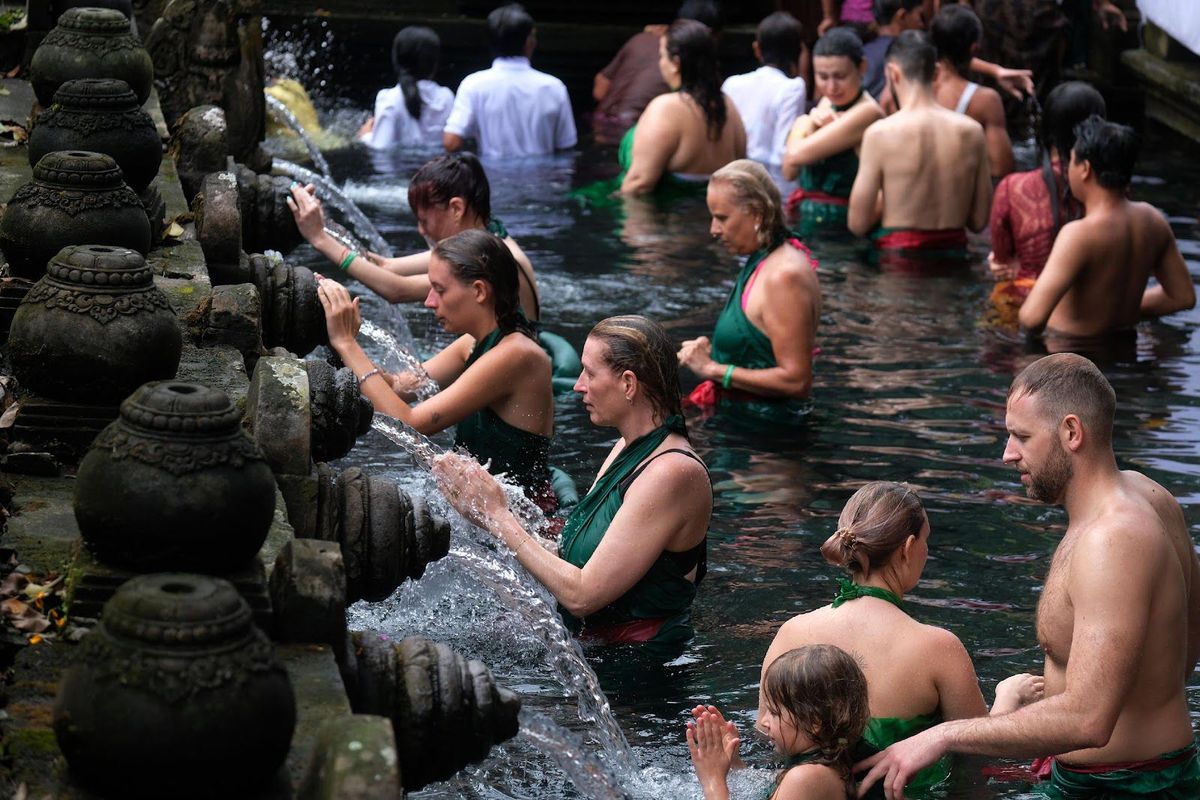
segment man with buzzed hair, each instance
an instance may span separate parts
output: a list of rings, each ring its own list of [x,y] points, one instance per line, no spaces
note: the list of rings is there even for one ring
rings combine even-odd
[[[1089,360],[1072,353],[1040,358],[1016,377],[1007,398],[1005,462],[1016,467],[1031,498],[1065,506],[1069,527],[1054,554],[1037,609],[1037,634],[1045,654],[1045,698],[1005,715],[947,722],[900,742],[857,766],[868,771],[858,795],[880,781],[889,800],[903,797],[903,787],[914,774],[949,752],[1011,757],[1052,757],[1049,780],[1039,788],[1044,797],[1060,799],[1145,797],[1160,800],[1194,800],[1200,796],[1200,767],[1184,689],[1200,655],[1200,565],[1180,506],[1163,487],[1138,472],[1118,469],[1111,444],[1115,397],[1109,382]]]
[[[1084,218],[1065,224],[1057,236],[1045,266],[1020,309],[1019,322],[1030,334],[1042,334],[1050,351],[1092,349],[1124,340],[1131,348],[1136,340],[1135,326],[1142,317],[1158,317],[1194,307],[1196,299],[1194,285],[1170,226],[1160,211],[1148,203],[1129,201],[1127,194],[1137,156],[1137,137],[1132,129],[1094,116],[1075,127],[1076,138],[1066,172],[1071,192],[1085,207]],[[1156,277],[1157,285],[1147,289],[1150,276]]]
[[[885,75],[901,110],[871,125],[863,134],[858,171],[849,200],[848,228],[857,235],[871,234],[879,248],[889,250],[950,252],[965,258],[965,226],[977,232],[987,225],[991,198],[991,181],[984,131],[977,121],[937,105],[932,86],[937,54],[926,32],[910,30],[899,33],[886,53]]]

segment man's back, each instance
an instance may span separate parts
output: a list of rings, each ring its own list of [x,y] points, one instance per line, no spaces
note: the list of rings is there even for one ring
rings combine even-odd
[[[1079,337],[1092,337],[1133,328],[1139,320],[1142,295],[1171,238],[1170,229],[1157,210],[1147,204],[1122,201],[1067,225],[1061,230],[1039,282],[1046,281],[1042,292],[1049,292],[1064,284],[1067,288],[1053,308],[1046,325],[1049,332]],[[1044,298],[1040,291],[1034,302],[1040,304]],[[1036,304],[1028,314],[1039,310]]]
[[[893,229],[939,230],[969,228],[979,231],[986,224],[991,192],[984,135],[978,122],[931,104],[914,109],[904,109],[868,128],[863,137],[859,178],[869,190],[874,182],[883,192],[882,226]]]
[[[722,85],[722,92],[727,95],[737,108],[746,131],[746,157],[767,164],[779,164],[782,160],[788,134],[797,117],[803,113],[807,89],[802,78],[789,78],[777,67],[763,66],[753,72],[729,77]]]
[[[546,154],[576,145],[576,131],[569,99],[564,85],[555,77],[533,69],[525,57],[495,58],[492,68],[468,75],[460,85],[453,110],[446,124],[445,132],[464,138],[477,138],[483,157],[508,157]]]

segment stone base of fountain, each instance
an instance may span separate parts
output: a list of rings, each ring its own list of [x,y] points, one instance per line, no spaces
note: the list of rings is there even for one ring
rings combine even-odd
[[[26,393],[20,398],[20,410],[11,431],[12,449],[49,453],[63,465],[74,465],[82,458],[97,435],[118,417],[118,406],[95,405],[57,401]]]
[[[144,573],[119,568],[99,563],[81,542],[76,549],[68,574],[67,601],[72,618],[97,619],[104,605],[123,583]],[[232,583],[251,608],[254,624],[269,634],[273,629],[273,612],[267,576],[260,560],[255,557],[243,569],[220,576]]]
[[[165,228],[167,213],[167,206],[157,186],[157,182],[153,182],[144,190],[140,193],[139,198],[145,210],[151,226],[151,238],[152,246],[161,241]]]
[[[6,338],[13,318],[20,303],[32,287],[35,282],[17,277],[5,277],[0,279],[0,340]]]

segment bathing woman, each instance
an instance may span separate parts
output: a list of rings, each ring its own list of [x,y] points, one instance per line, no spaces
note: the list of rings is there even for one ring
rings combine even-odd
[[[672,23],[660,43],[659,67],[664,80],[673,91],[654,98],[645,109],[635,126],[628,131],[621,143],[619,157],[625,174],[619,191],[626,196],[652,193],[666,176],[701,182],[725,163],[746,156],[746,136],[742,121],[733,102],[721,92],[716,47],[708,27],[694,20],[679,19]]]
[[[478,158],[470,153],[454,153],[434,158],[417,170],[408,186],[408,202],[417,219],[419,232],[430,244],[430,250],[402,257],[388,258],[354,251],[325,232],[321,203],[312,195],[313,187],[293,186],[288,205],[304,238],[331,262],[391,303],[416,302],[426,299],[431,289],[428,274],[433,244],[464,230],[488,230],[503,239],[519,268],[521,308],[532,322],[540,319],[540,297],[534,272],[528,257],[508,234],[502,223],[491,216],[489,183]]]
[[[692,638],[691,605],[706,565],[706,536],[712,509],[712,496],[707,470],[690,445],[680,411],[678,369],[672,343],[661,326],[639,315],[609,318],[594,326],[583,349],[583,370],[575,386],[594,425],[617,428],[620,438],[606,459],[592,487],[572,511],[562,530],[558,556],[543,549],[508,509],[504,493],[491,476],[469,460],[451,454],[441,458],[433,468],[448,499],[462,514],[500,539],[528,571],[551,591],[583,638],[605,643],[633,642],[680,643]]]
[[[838,579],[839,589],[831,605],[791,618],[779,629],[765,656],[762,669],[764,676],[775,659],[799,646],[830,643],[856,656],[867,678],[870,718],[860,746],[860,759],[947,719],[977,717],[988,713],[969,654],[959,639],[947,630],[919,623],[907,614],[902,595],[917,586],[928,556],[930,524],[917,494],[902,484],[882,481],[866,484],[851,497],[839,517],[837,530],[820,549],[827,561],[848,571],[850,580]],[[1040,678],[1020,674],[1001,683],[992,713],[1007,713],[1040,697],[1043,685]],[[931,787],[947,775],[947,764],[939,763],[918,774],[907,788],[911,791]],[[760,720],[764,717],[765,704],[760,692]]]
[[[711,336],[685,341],[678,354],[679,362],[705,381],[688,397],[693,404],[705,407],[724,399],[747,400],[806,398],[811,390],[813,353],[821,303],[816,264],[805,247],[785,228],[779,190],[760,163],[739,159],[714,173],[706,195],[712,219],[711,231],[732,253],[748,256]]]
[[[402,386],[407,374],[398,375],[395,388],[372,363],[355,339],[361,322],[357,299],[352,301],[344,286],[327,279],[319,282],[318,293],[325,310],[330,346],[358,377],[361,390],[378,409],[422,433],[431,434],[457,424],[456,441],[482,462],[490,461],[493,471],[507,473],[543,510],[556,508],[547,460],[554,413],[550,361],[519,309],[517,296],[518,268],[508,248],[499,238],[483,230],[466,230],[442,240],[430,253],[428,278],[430,286],[425,302],[446,331],[464,335],[422,365],[443,390],[416,406],[408,405]]]

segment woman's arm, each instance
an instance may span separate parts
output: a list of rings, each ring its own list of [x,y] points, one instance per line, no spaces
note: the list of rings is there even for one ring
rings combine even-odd
[[[809,135],[790,137],[782,166],[784,176],[790,180],[798,173],[801,167],[859,146],[864,132],[868,127],[884,115],[875,102],[861,103],[841,114],[834,112],[829,108],[827,99],[823,98],[820,105],[809,116],[810,124],[814,129]],[[822,125],[823,114],[833,116]]]
[[[938,628],[926,628],[933,633],[929,661],[935,668],[934,682],[939,696],[939,708],[944,720],[971,718],[987,715],[988,711],[971,658],[961,641],[951,632]]]
[[[668,104],[678,101],[672,94],[653,99],[639,119],[633,140],[632,162],[620,188],[621,193],[627,195],[645,194],[653,191],[667,169],[671,158],[678,146],[680,135],[678,128],[672,121]]]
[[[592,557],[582,569],[541,548],[508,509],[505,496],[495,480],[473,460],[447,455],[435,464],[434,471],[450,503],[473,522],[489,530],[513,550],[519,562],[541,582],[570,613],[581,618],[598,611],[628,592],[681,531],[687,531],[699,516],[707,523],[711,510],[711,496],[705,471],[693,459],[679,454],[668,454],[651,462],[630,487],[621,506]]]

